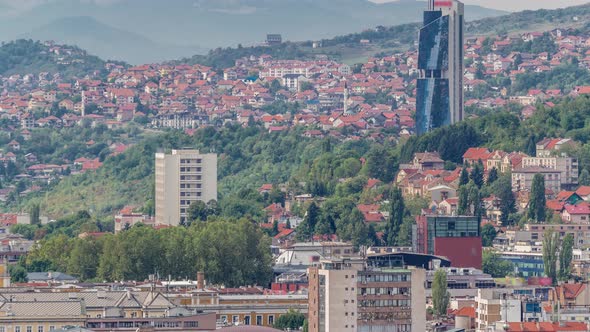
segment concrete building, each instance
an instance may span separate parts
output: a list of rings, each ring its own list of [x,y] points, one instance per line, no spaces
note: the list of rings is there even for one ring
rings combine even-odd
[[[464,99],[463,95],[464,39],[464,4],[456,0],[442,1],[428,0],[428,8],[424,13],[424,24],[420,30],[419,43],[418,70],[419,74],[417,85],[416,132],[420,135],[433,129],[455,123],[463,119]]]
[[[533,179],[536,174],[543,175],[545,182],[545,188],[557,193],[561,190],[561,186],[562,182],[561,177],[561,171],[554,169],[535,166],[536,167],[517,168],[512,171],[512,187],[514,192],[523,191],[531,191]]]
[[[447,275],[447,289],[452,298],[473,298],[477,295],[478,289],[487,288],[496,288],[496,284],[491,275],[484,273],[480,270],[471,268],[453,268],[447,267],[441,269],[444,269]],[[428,299],[432,296],[432,286],[435,270],[426,271],[426,295]]]
[[[560,183],[562,189],[571,189],[577,186],[578,182],[578,161],[576,158],[564,157],[548,157],[526,157],[522,159],[522,168],[524,169],[538,167],[559,171],[560,173]]]
[[[409,332],[426,331],[425,320],[425,270],[417,268],[389,267],[379,267],[374,264],[368,264],[364,259],[358,258],[322,261],[318,266],[308,268],[309,282],[309,332],[347,331],[376,332],[386,331]]]
[[[480,289],[475,299],[476,319],[476,331],[481,332],[496,331],[496,322],[520,322],[521,320],[522,313],[520,300],[512,297],[513,290],[509,289]]]
[[[0,330],[7,332],[46,332],[69,326],[78,326],[101,332],[116,331],[134,331],[140,328],[151,327],[150,331],[159,331],[166,332],[174,330],[183,331],[210,331],[216,328],[216,315],[212,313],[200,313],[177,306],[170,302],[164,294],[157,292],[147,292],[126,290],[122,291],[109,291],[101,289],[88,290],[23,292],[22,289],[8,289],[0,291]]]
[[[482,246],[480,230],[480,223],[478,217],[468,216],[449,216],[427,215],[416,217],[416,225],[414,235],[417,252],[427,254],[446,257],[450,260],[453,267],[476,268],[480,269],[482,262]]]
[[[217,154],[202,154],[197,150],[172,150],[171,154],[157,153],[155,157],[155,168],[156,224],[175,226],[187,221],[187,212],[190,204],[196,201],[208,202],[212,200],[217,200]]]
[[[542,243],[546,231],[552,230],[559,234],[561,240],[567,235],[572,234],[574,238],[574,248],[590,246],[590,225],[586,224],[525,224],[521,230],[511,229],[506,230],[505,235],[508,242],[507,247],[502,249],[508,249],[508,247],[513,247],[520,243],[526,242],[529,243]]]
[[[552,155],[557,155],[563,148],[575,146],[575,142],[571,139],[567,138],[561,139],[563,138],[547,138],[542,140],[536,144],[536,157],[549,157]]]

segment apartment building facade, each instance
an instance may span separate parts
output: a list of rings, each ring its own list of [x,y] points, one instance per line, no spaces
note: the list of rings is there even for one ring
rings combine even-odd
[[[197,150],[172,150],[170,154],[160,153],[155,154],[155,172],[156,224],[175,226],[188,221],[188,208],[193,202],[200,201],[207,203],[212,200],[217,200],[217,155],[213,153],[202,154]]]
[[[425,331],[425,269],[392,268],[370,266],[361,260],[340,259],[342,260],[324,261],[318,266],[308,268],[309,284],[309,332],[350,331],[370,332],[393,331],[400,332]]]

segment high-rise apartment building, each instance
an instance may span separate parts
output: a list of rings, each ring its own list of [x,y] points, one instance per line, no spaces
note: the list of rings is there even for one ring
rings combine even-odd
[[[416,116],[416,131],[419,136],[433,129],[455,123],[463,119],[463,110],[464,102],[463,98],[464,44],[464,4],[456,0],[428,0],[428,9],[424,13],[424,25],[420,30],[419,43],[417,93]]]
[[[187,214],[189,206],[196,201],[202,201],[206,203],[212,200],[217,200],[217,154],[202,154],[197,150],[172,150],[171,154],[155,153],[155,192],[156,224],[161,224],[175,226],[187,221]]]
[[[308,268],[309,292],[308,327],[310,332],[328,332],[332,331],[371,332],[393,331],[400,332],[421,332],[426,330],[425,321],[426,314],[425,275],[425,269],[388,266],[383,266],[382,260],[368,261],[361,258],[345,258],[337,260],[322,261],[319,267],[312,267]]]

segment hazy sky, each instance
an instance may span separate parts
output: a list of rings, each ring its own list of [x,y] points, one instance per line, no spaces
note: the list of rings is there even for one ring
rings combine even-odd
[[[568,6],[578,5],[590,2],[590,0],[462,0],[466,4],[479,5],[490,8],[499,9],[507,11],[518,11],[530,9],[531,10],[543,8],[550,9],[567,7]],[[371,0],[375,2],[387,2],[391,0]]]
[[[462,0],[466,4],[471,4],[480,5],[485,7],[499,9],[507,11],[517,11],[530,9],[531,10],[543,8],[552,9],[582,4],[590,2],[590,0]],[[8,5],[16,9],[25,9],[44,3],[57,0],[0,0],[0,5]],[[109,3],[123,0],[81,0],[79,1],[102,3]],[[398,1],[396,0],[369,0],[371,1],[381,3],[381,2]],[[164,1],[175,1],[173,0],[161,0]]]

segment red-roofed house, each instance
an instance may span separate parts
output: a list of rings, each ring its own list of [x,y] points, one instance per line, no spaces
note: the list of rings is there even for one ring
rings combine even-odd
[[[491,153],[487,148],[469,148],[464,154],[463,156],[463,160],[465,164],[470,163],[468,164],[477,163],[480,159],[486,166],[487,160],[487,159]]]
[[[586,293],[589,291],[587,285],[582,283],[565,283],[561,285],[554,288],[550,290],[549,295],[549,301],[556,304],[558,300],[562,307],[573,306],[585,306],[590,305],[590,295]]]
[[[590,222],[590,205],[585,202],[575,205],[566,204],[562,213],[562,220],[567,223],[576,224],[586,224]]]
[[[581,186],[576,190],[576,194],[577,194],[585,201],[590,201],[590,186]]]
[[[455,312],[455,326],[458,328],[464,328],[467,330],[474,330],[475,326],[475,321],[476,315],[475,308],[470,306],[466,306],[461,308]]]
[[[82,164],[82,171],[92,170],[96,170],[102,166],[102,164],[97,157],[96,159],[88,160],[84,161]]]

